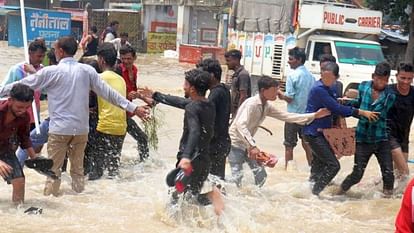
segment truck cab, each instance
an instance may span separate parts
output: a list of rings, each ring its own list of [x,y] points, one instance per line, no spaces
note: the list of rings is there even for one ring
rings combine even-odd
[[[361,81],[370,79],[376,64],[385,60],[380,44],[374,41],[350,39],[336,36],[320,35],[311,35],[307,40],[306,51],[307,57],[305,65],[312,74],[319,80],[320,74],[320,68],[319,64],[320,58],[323,54],[329,54],[335,57],[340,68],[340,76],[339,80],[343,83],[344,91],[345,91],[351,88],[356,89]]]
[[[291,9],[295,14],[286,18],[293,18],[290,32],[271,33],[263,31],[255,31],[229,30],[228,49],[239,49],[243,55],[241,62],[254,78],[263,75],[267,75],[280,80],[282,89],[287,77],[291,71],[287,62],[289,49],[295,47],[304,48],[307,55],[305,65],[318,80],[320,76],[319,60],[322,54],[329,53],[335,57],[340,69],[340,80],[343,84],[343,90],[356,89],[362,81],[370,80],[376,64],[385,60],[380,45],[376,40],[381,31],[382,19],[382,12],[364,9],[351,4],[344,4],[336,2],[315,0],[301,0]],[[390,83],[395,82],[395,71],[391,71]],[[290,11],[282,11],[277,14],[282,14]]]

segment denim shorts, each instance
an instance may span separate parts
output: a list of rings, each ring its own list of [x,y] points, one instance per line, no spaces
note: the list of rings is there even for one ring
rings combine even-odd
[[[0,160],[12,167],[12,172],[5,178],[3,179],[10,185],[12,180],[17,178],[24,177],[23,169],[22,168],[14,152],[7,152],[0,154]]]

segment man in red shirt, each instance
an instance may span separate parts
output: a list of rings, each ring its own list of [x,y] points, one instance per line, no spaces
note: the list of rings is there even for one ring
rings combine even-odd
[[[409,184],[408,184],[404,193],[400,210],[396,218],[395,225],[396,229],[395,233],[410,233],[414,232],[414,223],[413,200],[414,192],[413,194],[414,179],[412,179]]]
[[[25,190],[25,177],[21,166],[16,156],[15,152],[18,146],[27,150],[28,154],[31,158],[35,158],[36,155],[29,137],[30,129],[30,116],[28,112],[34,97],[34,92],[28,87],[22,84],[17,84],[10,90],[10,96],[8,100],[0,101],[0,174],[8,184],[12,184],[13,187],[12,202],[17,205],[23,203]]]
[[[132,47],[128,45],[123,45],[120,50],[121,63],[118,68],[118,73],[122,76],[125,81],[127,90],[127,99],[131,101],[137,98],[141,98],[140,94],[137,91],[137,74],[138,70],[134,63],[136,59],[136,50]],[[145,133],[137,124],[131,117],[133,116],[128,113],[127,116],[127,131],[137,142],[139,155],[140,157],[140,162],[149,157],[148,137]]]

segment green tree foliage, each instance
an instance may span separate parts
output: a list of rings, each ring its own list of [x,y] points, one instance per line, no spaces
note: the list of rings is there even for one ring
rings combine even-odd
[[[414,10],[411,10],[411,12],[407,12],[407,5],[414,6],[414,0],[365,0],[365,4],[370,8],[375,10],[379,10],[383,12],[385,17],[383,18],[389,18],[389,21],[397,21],[405,31],[406,34],[409,34],[409,39],[406,50],[405,57],[405,62],[414,62]],[[388,20],[385,20],[384,23],[393,23],[391,22],[385,22]]]
[[[405,11],[408,5],[413,3],[413,0],[365,0],[365,5],[370,9],[382,11],[384,16],[385,16],[386,21],[384,21],[385,24],[397,21],[406,31],[408,34],[409,22],[410,24],[409,17],[409,16]]]

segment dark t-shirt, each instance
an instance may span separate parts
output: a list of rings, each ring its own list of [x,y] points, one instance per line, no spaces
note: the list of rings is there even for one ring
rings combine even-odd
[[[219,143],[229,142],[229,132],[228,134],[231,103],[231,99],[229,90],[225,86],[224,84],[219,84],[219,85],[211,89],[209,94],[208,99],[215,104],[216,117],[215,121],[214,136],[211,142],[212,147],[213,146]]]
[[[92,40],[91,42],[87,44],[86,50],[83,56],[93,56],[97,54],[97,51],[99,40],[97,37],[93,36],[92,35]]]
[[[215,106],[215,110],[216,114],[214,126],[214,135],[211,141],[211,148],[216,149],[221,149],[219,148],[214,148],[220,145],[225,145],[230,143],[230,139],[228,131],[229,127],[229,123],[231,103],[230,93],[224,84],[220,84],[215,87],[211,89],[208,98]],[[176,96],[166,95],[158,92],[154,92],[153,98],[155,101],[179,108],[185,109],[185,108],[192,100]]]
[[[414,87],[411,87],[409,94],[405,96],[400,94],[397,89],[396,84],[390,85],[391,89],[395,92],[396,98],[395,102],[391,109],[389,110],[388,115],[388,126],[390,130],[390,135],[395,138],[396,138],[398,142],[403,143],[408,143],[410,131],[410,129],[414,114]]]
[[[9,108],[8,104],[8,100],[0,101],[0,158],[6,152],[15,151],[19,145],[22,149],[26,149],[33,146],[32,145],[29,135],[30,135],[30,118],[27,112],[21,116],[17,117],[12,121],[7,124],[4,123],[6,119],[6,115]]]
[[[231,113],[234,114],[236,113],[238,108],[241,104],[240,102],[239,104],[240,95],[240,91],[247,91],[247,98],[251,96],[251,81],[250,76],[247,70],[242,66],[240,66],[235,72],[233,75],[232,79],[231,92],[231,96],[232,106]]]
[[[211,101],[207,100],[205,101],[193,101],[186,105],[185,109],[183,133],[180,142],[180,146],[179,150],[178,159],[184,157],[192,159],[198,154],[205,159],[209,160],[209,145],[214,133],[215,109],[215,105]]]

